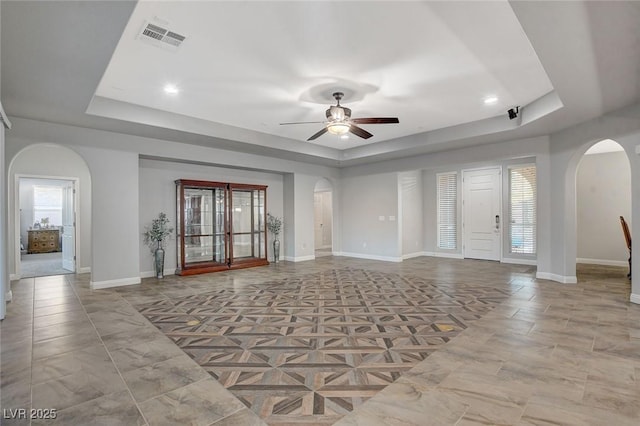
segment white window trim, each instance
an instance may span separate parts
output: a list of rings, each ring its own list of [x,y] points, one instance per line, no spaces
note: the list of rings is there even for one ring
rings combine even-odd
[[[538,172],[536,163],[522,163],[520,164],[511,164],[507,166],[507,179],[506,181],[508,186],[507,197],[507,209],[506,216],[508,221],[507,238],[507,252],[504,254],[510,258],[537,259],[538,247],[538,237],[537,233],[538,229]],[[535,251],[534,253],[522,253],[512,252],[511,223],[511,170],[516,169],[526,168],[528,167],[534,167],[536,172],[535,204],[536,215],[534,239]]]
[[[436,246],[437,250],[449,251],[458,251],[458,240],[460,228],[458,218],[459,191],[458,178],[458,171],[451,171],[449,172],[436,173],[436,201],[437,221],[436,225],[437,235],[437,239]],[[454,247],[441,247],[441,235],[440,228],[441,224],[440,201],[441,197],[440,186],[440,180],[441,176],[453,177],[455,182],[455,210],[453,214],[455,218],[455,238],[453,242]]]

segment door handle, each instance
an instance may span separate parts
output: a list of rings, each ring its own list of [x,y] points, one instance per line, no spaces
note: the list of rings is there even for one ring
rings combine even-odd
[[[499,229],[500,219],[499,215],[496,215],[495,217],[496,229]]]

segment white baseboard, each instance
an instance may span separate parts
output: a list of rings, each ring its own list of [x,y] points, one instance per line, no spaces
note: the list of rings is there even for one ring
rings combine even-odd
[[[448,258],[457,259],[464,259],[464,257],[461,253],[457,253],[437,252],[423,252],[423,255],[427,256],[436,257]]]
[[[533,259],[508,258],[503,258],[500,263],[513,264],[526,265],[533,266],[537,266],[537,260]]]
[[[628,261],[610,260],[601,259],[581,258],[577,258],[575,263],[590,264],[610,266],[617,266],[628,267]]]
[[[97,281],[99,282],[91,281],[90,284],[90,288],[94,290],[123,286],[139,284],[141,283],[140,277],[132,277],[126,278],[113,280]]]
[[[306,256],[300,256],[296,257],[286,256],[282,259],[284,260],[294,262],[300,262],[304,261],[315,260],[315,255],[308,255]]]
[[[14,281],[22,279],[20,274],[10,274],[9,279],[10,281]]]
[[[357,258],[372,260],[386,261],[391,262],[402,262],[402,257],[398,257],[382,256],[366,254],[356,253],[344,252],[339,253],[341,256]]]
[[[12,300],[12,291],[10,288],[5,294],[5,302],[11,302]]]
[[[411,253],[402,255],[402,260],[405,260],[418,257],[427,256],[429,255],[425,252],[413,252],[415,253]]]
[[[561,283],[568,284],[573,284],[577,283],[577,276],[561,276],[561,275],[544,272],[536,272],[536,279],[542,279],[554,281]]]
[[[151,278],[156,276],[155,271],[142,271],[144,272],[140,272],[140,277],[143,278]],[[173,269],[165,269],[163,272],[165,276],[171,275],[175,275],[175,268],[171,268]]]
[[[631,293],[630,298],[630,302],[636,304],[640,304],[640,294],[637,294]]]
[[[86,273],[90,273],[91,271],[91,267],[80,267],[82,268],[78,268],[77,273],[79,274]]]

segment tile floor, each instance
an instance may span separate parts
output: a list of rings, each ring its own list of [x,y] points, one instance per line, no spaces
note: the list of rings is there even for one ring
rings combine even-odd
[[[415,258],[399,264],[333,257],[295,264],[284,262],[266,267],[189,277],[168,277],[164,280],[146,279],[141,285],[91,292],[88,274],[33,278],[12,283],[14,299],[8,306],[8,317],[0,324],[2,424],[95,424],[152,425],[175,424],[228,425],[292,424],[289,418],[247,408],[247,398],[238,398],[204,368],[182,350],[164,333],[145,318],[156,306],[175,306],[185,300],[200,300],[208,294],[229,296],[245,294],[300,281],[301,277],[320,277],[346,270],[383,279],[386,298],[405,304],[419,294],[436,299],[453,291],[476,298],[488,290],[501,293],[480,316],[458,324],[457,336],[427,349],[429,356],[394,378],[393,382],[354,407],[334,414],[308,416],[307,424],[330,423],[352,425],[585,424],[640,425],[640,306],[628,303],[630,286],[624,268],[580,267],[578,285],[565,285],[534,279],[534,268],[478,261],[426,258]],[[13,418],[18,408],[56,409],[56,420]],[[315,297],[300,298],[299,302],[323,302],[323,288],[335,296],[337,288],[320,284]]]

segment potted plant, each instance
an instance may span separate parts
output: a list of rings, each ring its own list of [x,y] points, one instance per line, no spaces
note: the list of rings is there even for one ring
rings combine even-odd
[[[146,230],[143,234],[144,238],[144,243],[150,247],[151,251],[154,255],[155,265],[156,278],[163,278],[164,264],[164,257],[165,253],[164,248],[165,240],[170,236],[173,231],[172,227],[168,226],[169,220],[164,212],[160,212],[157,218],[152,220],[151,226],[146,226]]]
[[[273,248],[274,263],[277,263],[279,261],[280,243],[278,237],[280,232],[282,228],[282,219],[278,217],[274,216],[267,212],[267,221],[266,223],[268,231],[269,231],[274,235]]]

